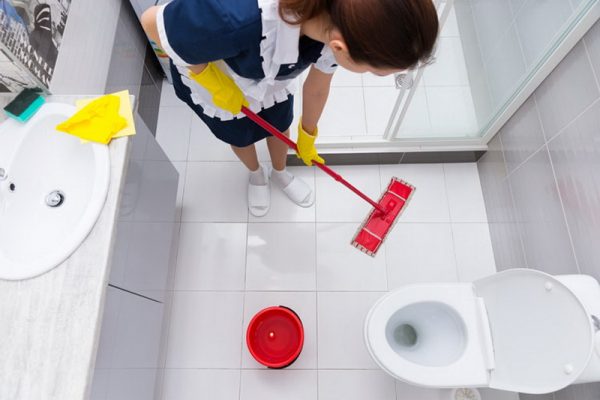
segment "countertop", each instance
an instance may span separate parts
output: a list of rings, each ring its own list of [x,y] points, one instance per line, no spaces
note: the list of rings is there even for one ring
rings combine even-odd
[[[93,372],[105,297],[110,269],[112,246],[121,192],[127,166],[130,141],[127,137],[113,140],[109,146],[111,165],[110,185],[105,205],[92,231],[73,255],[58,267],[41,276],[27,280],[13,282],[0,280],[0,400],[19,400],[82,399],[86,397]],[[46,101],[73,104],[75,100],[87,96],[49,96]]]

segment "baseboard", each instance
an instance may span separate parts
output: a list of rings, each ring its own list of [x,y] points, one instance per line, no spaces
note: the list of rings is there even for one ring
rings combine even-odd
[[[359,165],[382,164],[402,164],[425,163],[453,163],[476,162],[486,151],[458,151],[436,152],[409,152],[387,153],[333,153],[329,154],[325,153],[319,153],[326,161],[328,165]],[[303,165],[302,161],[294,155],[288,155],[287,160],[287,164],[291,166]]]

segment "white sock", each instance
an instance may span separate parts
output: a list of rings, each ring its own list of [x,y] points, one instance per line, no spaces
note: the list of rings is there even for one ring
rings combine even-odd
[[[293,180],[294,176],[284,168],[283,170],[279,171],[275,169],[273,169],[271,174],[271,178],[279,187],[284,188],[289,185],[292,180]]]
[[[254,171],[250,171],[250,176],[249,178],[250,184],[255,185],[265,185],[268,183],[265,179],[265,175],[263,171],[263,169],[261,165],[260,164],[258,169]]]

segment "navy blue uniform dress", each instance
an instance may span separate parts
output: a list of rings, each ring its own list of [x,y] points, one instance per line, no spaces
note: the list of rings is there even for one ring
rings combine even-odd
[[[242,114],[234,115],[215,106],[208,92],[188,76],[188,66],[216,61],[220,69],[232,77],[249,100],[251,109],[282,131],[290,127],[293,117],[293,88],[297,83],[293,81],[299,74],[313,64],[323,72],[332,73],[336,67],[332,52],[322,43],[301,35],[299,27],[284,23],[279,16],[277,0],[174,0],[158,9],[157,24],[162,46],[171,59],[171,71],[176,95],[191,107],[219,139],[234,146],[245,147],[270,135]]]

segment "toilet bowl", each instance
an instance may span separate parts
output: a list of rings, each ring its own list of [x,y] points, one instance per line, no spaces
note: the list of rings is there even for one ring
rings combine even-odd
[[[573,383],[600,381],[600,318],[600,286],[594,278],[582,275],[551,276],[540,271],[525,269],[514,269],[497,273],[471,283],[437,283],[408,285],[387,294],[375,303],[366,317],[364,329],[365,342],[370,355],[383,370],[397,379],[420,386],[441,388],[484,387],[533,394],[547,393],[559,390]]]

